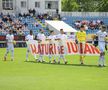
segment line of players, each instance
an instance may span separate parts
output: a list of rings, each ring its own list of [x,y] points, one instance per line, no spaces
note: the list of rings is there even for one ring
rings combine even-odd
[[[46,35],[45,37],[44,32],[41,28],[40,30],[40,32],[37,36],[37,39],[39,43],[45,41],[45,40],[49,41],[50,44],[54,43],[54,40],[57,40],[59,42],[59,46],[61,46],[63,41],[65,40],[65,42],[67,38],[68,40],[66,33],[65,35],[63,29],[60,29],[60,34],[56,35],[55,36],[54,31],[50,31],[50,37],[49,35],[46,39]],[[65,55],[61,54],[60,54],[58,58],[58,62],[60,65],[60,60],[63,59],[64,63],[67,64],[67,62],[65,58]],[[44,57],[40,52],[38,60],[35,55],[35,59],[37,59],[37,62],[45,62]],[[33,40],[34,39],[32,31],[30,31],[30,35],[27,35],[26,37],[26,41]],[[50,53],[49,58],[49,62],[50,64],[53,58],[54,58],[53,63],[56,63],[56,56],[55,55],[51,55]],[[26,61],[28,61],[28,54],[30,51],[29,47],[27,48]]]
[[[44,34],[44,30],[40,29],[40,33],[38,33],[37,38],[38,42],[41,42],[46,40],[50,42],[51,43],[53,43],[53,40],[56,40],[60,43],[57,45],[61,46],[63,44],[61,43],[65,41],[69,38],[72,38],[73,41],[76,41],[77,40],[78,45],[79,49],[80,49],[84,50],[85,46],[86,41],[86,37],[85,26],[82,25],[80,28],[80,30],[76,33],[76,37],[75,35],[73,35],[69,37],[64,33],[63,29],[60,29],[60,34],[56,35],[55,35],[54,31],[50,31],[50,37],[49,35],[46,39],[46,36]],[[105,66],[105,47],[106,41],[108,45],[108,34],[106,32],[106,26],[102,25],[104,26],[101,26],[101,29],[97,32],[95,36],[98,36],[98,45],[101,52],[100,55],[98,62],[98,65],[101,66]],[[12,29],[11,31],[10,29],[9,34],[6,35],[7,49],[5,54],[4,59],[6,62],[7,55],[9,52],[10,50],[11,52],[11,59],[13,62],[14,58],[14,43],[15,45],[14,37],[12,33]],[[66,61],[65,55],[61,54],[58,57],[58,63],[56,60],[57,57],[54,55],[49,55],[49,63],[51,63],[51,62],[60,64],[60,60],[62,59],[66,65],[67,63],[67,59]],[[26,36],[25,40],[27,41],[32,40],[34,40],[34,38],[32,30],[30,30],[30,34]],[[39,62],[45,62],[44,60],[44,56],[41,54],[39,54],[39,58],[38,58],[35,56],[34,56],[38,63]],[[84,60],[85,54],[84,56],[84,51],[81,53],[80,54],[80,63],[83,64],[84,64]],[[28,60],[28,55],[30,51],[29,47],[27,47],[26,60],[27,62]],[[51,60],[54,59],[53,61]]]

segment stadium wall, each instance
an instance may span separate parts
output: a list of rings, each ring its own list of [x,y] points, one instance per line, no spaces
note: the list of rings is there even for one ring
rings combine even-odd
[[[2,4],[1,0],[0,1],[0,11],[2,11],[2,5],[1,2]]]
[[[12,12],[19,13],[17,12],[23,13],[27,13],[29,9],[34,9],[39,13],[51,13],[49,12],[54,13],[55,13],[58,8],[59,12],[61,12],[61,0],[0,0],[0,11],[6,13],[14,13]],[[6,8],[7,7],[11,8],[9,6],[12,6],[13,8],[14,9],[7,10],[3,8],[3,4]],[[12,3],[10,5],[8,4],[8,5],[4,3],[11,3],[10,2]]]
[[[108,17],[108,12],[61,12],[60,15],[63,16],[72,16],[85,17],[96,17],[94,16],[100,17],[98,16],[103,17]]]

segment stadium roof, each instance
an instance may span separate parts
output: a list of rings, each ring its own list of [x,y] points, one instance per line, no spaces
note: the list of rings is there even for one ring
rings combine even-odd
[[[44,22],[48,25],[49,25],[59,31],[61,30],[59,29],[63,29],[65,33],[66,32],[77,32],[77,30],[76,30],[64,22],[62,21],[57,21],[47,20]]]

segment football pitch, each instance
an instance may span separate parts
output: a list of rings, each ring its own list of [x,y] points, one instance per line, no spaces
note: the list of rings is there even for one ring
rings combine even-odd
[[[6,50],[5,48],[0,48],[0,90],[108,90],[108,67],[97,67],[98,56],[86,56],[85,59],[85,65],[80,65],[79,63],[79,59],[78,55],[75,55],[71,56],[67,55],[66,58],[68,62],[67,66],[63,64],[63,61],[61,61],[61,64],[56,64],[40,63],[36,63],[32,55],[30,55],[29,60],[29,62],[25,62],[26,50],[26,48],[15,48],[15,60],[13,61],[10,60],[10,53],[8,56],[7,61],[3,61],[3,57]],[[108,54],[106,54],[106,64],[108,65],[108,58]],[[48,63],[48,57],[45,57],[45,59]]]

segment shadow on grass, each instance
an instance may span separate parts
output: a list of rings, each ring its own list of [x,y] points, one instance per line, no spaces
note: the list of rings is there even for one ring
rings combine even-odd
[[[92,65],[82,64],[84,65],[80,64],[72,64],[66,63],[68,64],[59,63],[61,64],[55,63],[43,62],[30,61],[26,61],[24,62],[31,63],[38,63],[42,64],[55,65],[68,66],[75,66],[88,67],[100,67],[96,65]]]

